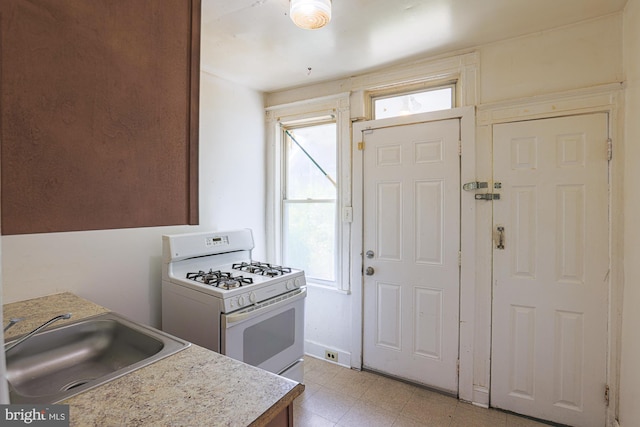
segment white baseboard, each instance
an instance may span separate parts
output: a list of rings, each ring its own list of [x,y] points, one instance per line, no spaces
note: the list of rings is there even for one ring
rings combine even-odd
[[[304,348],[305,354],[309,355],[316,358],[323,360],[327,360],[325,357],[325,351],[328,350],[336,353],[338,357],[336,361],[329,361],[331,362],[343,366],[350,368],[351,366],[350,362],[351,360],[351,353],[309,340],[305,340]]]

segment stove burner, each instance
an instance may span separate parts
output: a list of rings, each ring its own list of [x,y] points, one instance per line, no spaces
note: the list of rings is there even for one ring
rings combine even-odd
[[[247,272],[259,275],[274,277],[275,276],[280,276],[284,274],[292,272],[291,268],[273,265],[268,263],[258,262],[243,262],[241,263],[236,263],[232,265],[233,269]]]
[[[206,273],[202,270],[196,273],[187,273],[186,278],[198,282],[227,290],[240,287],[244,284],[253,284],[253,279],[240,276],[233,276],[232,273],[217,271],[210,269],[208,273]]]

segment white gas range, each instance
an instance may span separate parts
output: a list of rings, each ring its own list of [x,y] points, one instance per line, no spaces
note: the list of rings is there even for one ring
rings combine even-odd
[[[162,329],[169,333],[241,361],[290,378],[302,383],[304,343],[304,300],[306,296],[306,284],[304,271],[252,260],[251,254],[254,244],[251,229],[223,232],[203,232],[163,236],[162,299]]]

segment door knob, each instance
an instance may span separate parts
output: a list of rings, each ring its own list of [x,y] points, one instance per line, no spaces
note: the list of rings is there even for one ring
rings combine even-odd
[[[366,268],[365,273],[365,274],[370,276],[374,274],[374,268],[369,266],[369,267]]]

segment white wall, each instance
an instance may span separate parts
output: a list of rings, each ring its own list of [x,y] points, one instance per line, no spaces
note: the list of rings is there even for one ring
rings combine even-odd
[[[200,225],[195,227],[180,226],[7,236],[2,236],[2,262],[3,304],[64,291],[70,291],[138,321],[156,326],[160,325],[161,283],[161,235],[203,229],[228,229],[248,227],[253,229],[256,242],[255,254],[259,257],[265,253],[264,232],[264,107],[262,94],[201,72],[200,129]],[[242,158],[242,170],[236,165]]]
[[[338,357],[337,363],[346,366],[351,366],[351,318],[352,314],[349,295],[330,289],[312,285],[308,285],[308,294],[305,305],[305,352],[323,359],[325,350],[337,351]]]
[[[203,72],[201,78],[200,125],[200,223],[221,230],[247,227],[252,229],[256,246],[254,253],[255,259],[265,259],[265,195],[266,189],[264,103],[263,94]]]
[[[638,332],[640,325],[640,265],[640,223],[640,193],[635,185],[640,179],[640,105],[640,0],[628,0],[624,16],[624,62],[626,87],[625,154],[625,206],[624,211],[625,217],[624,268],[625,282],[623,311],[619,419],[621,426],[626,427],[640,425],[640,342]]]
[[[621,16],[616,14],[579,24],[495,43],[480,47],[481,70],[480,91],[480,99],[482,104],[590,87],[623,80],[622,69]]]

